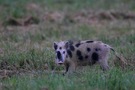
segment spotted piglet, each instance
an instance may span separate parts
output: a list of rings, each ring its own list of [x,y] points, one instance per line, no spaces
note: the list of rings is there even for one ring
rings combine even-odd
[[[56,59],[55,61],[56,63],[61,65],[64,64],[66,69],[65,74],[67,73],[71,73],[75,71],[76,67],[79,66],[92,65],[96,63],[97,63],[101,66],[102,70],[106,71],[107,70],[109,69],[108,60],[108,58],[110,50],[114,52],[115,52],[115,54],[119,59],[120,60],[123,62],[119,57],[115,51],[112,47],[100,41],[95,41],[88,40],[84,41],[80,41],[76,42],[68,41],[55,42],[54,44],[54,48],[56,53]]]

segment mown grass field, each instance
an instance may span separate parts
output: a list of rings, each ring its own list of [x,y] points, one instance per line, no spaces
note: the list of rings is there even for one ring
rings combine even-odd
[[[0,0],[0,57],[0,90],[134,90],[135,88],[135,0],[97,0],[11,0]],[[62,76],[63,68],[62,66],[57,68],[56,72],[53,75],[52,69],[56,67],[55,62],[54,64],[55,54],[53,48],[53,42],[63,40],[73,40],[83,40],[87,39],[92,40],[100,40],[112,46],[121,54],[126,58],[128,65],[125,66],[125,68],[122,68],[113,53],[110,54],[109,63],[111,69],[107,72],[103,72],[98,65],[82,67],[79,67],[75,73],[71,75],[67,76]]]

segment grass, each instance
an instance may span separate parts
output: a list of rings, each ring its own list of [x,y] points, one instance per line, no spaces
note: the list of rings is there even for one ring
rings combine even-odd
[[[51,75],[53,74],[44,73],[46,72],[33,73],[29,75],[25,74],[27,75],[19,76],[15,76],[11,78],[6,79],[3,83],[4,83],[5,88],[7,88],[11,90],[17,89],[22,90],[28,90],[32,89],[37,90],[44,88],[47,88],[52,90],[56,89],[57,90],[62,89],[67,90],[71,89],[72,90],[81,90],[86,89],[84,90],[94,89],[98,89],[102,90],[107,89],[112,90],[116,89],[115,90],[121,89],[119,90],[128,90],[126,89],[132,90],[135,86],[134,81],[135,79],[133,75],[134,72],[131,72],[127,74],[123,74],[124,72],[117,68],[113,68],[112,70],[106,73],[104,73],[99,70],[93,69],[94,70],[89,69],[88,69],[85,71],[78,73],[80,74],[75,74],[72,76],[66,77],[68,76],[63,76],[59,74]],[[89,70],[89,72],[87,71]],[[126,71],[125,73],[127,73]]]
[[[0,70],[7,70],[16,71],[17,73],[10,75],[7,74],[5,78],[1,78],[3,75],[0,73],[0,89],[9,90],[55,90],[133,90],[135,87],[135,54],[134,55],[135,50],[134,45],[135,47],[135,26],[134,28],[135,21],[131,19],[127,20],[122,19],[114,20],[99,20],[88,23],[84,18],[88,19],[87,15],[90,9],[96,12],[105,11],[116,10],[120,12],[126,10],[123,12],[133,12],[135,9],[134,5],[135,1],[133,0],[114,0],[113,2],[110,0],[101,0],[97,1],[93,0],[42,0],[36,1],[38,0],[11,0],[13,1],[8,0],[4,0],[0,2],[0,10],[2,10],[0,14]],[[63,67],[57,68],[57,72],[53,74],[50,69],[57,67],[54,62],[55,57],[55,53],[53,49],[53,41],[68,40],[70,39],[79,40],[91,39],[89,40],[100,40],[114,47],[117,51],[119,53],[123,55],[131,65],[127,65],[124,69],[119,66],[114,64],[114,60],[116,59],[113,54],[110,55],[109,62],[111,68],[108,72],[103,72],[98,65],[90,66],[83,67],[82,69],[78,68],[76,73],[74,73],[68,76],[62,76]],[[40,22],[38,24],[34,24],[26,26],[16,26],[1,24],[6,21],[9,17],[13,17],[16,19],[20,19],[20,18],[24,19],[28,16],[33,16],[39,18]],[[58,19],[50,20],[45,19],[45,15],[51,12],[56,12],[60,13],[61,18],[62,14],[67,15],[62,21]],[[83,20],[81,16],[81,21],[73,21],[72,19],[75,14],[79,14],[83,12],[85,13]],[[53,18],[57,17],[56,13]]]

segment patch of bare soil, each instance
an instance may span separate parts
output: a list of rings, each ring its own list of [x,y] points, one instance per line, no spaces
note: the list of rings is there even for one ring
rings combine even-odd
[[[8,18],[3,24],[3,25],[7,25],[18,26],[27,26],[33,24],[38,24],[39,23],[39,19],[35,17],[29,16],[29,17],[17,19],[13,17]]]
[[[4,59],[1,63],[0,61],[0,79],[10,78],[11,77],[15,75],[20,75],[29,74],[36,75],[37,72],[38,74],[39,70],[38,73],[36,70],[37,69],[36,66],[32,68],[30,65],[31,65],[31,62],[34,66],[34,63],[29,61],[29,60],[24,61],[20,61],[18,65],[10,64],[5,60]],[[44,64],[43,68],[42,69],[42,70],[39,71],[46,70],[44,71],[48,72],[50,70],[48,66],[48,64]],[[33,72],[34,69],[36,71]]]
[[[99,11],[85,10],[74,12],[55,11],[50,11],[52,12],[46,11],[41,10],[41,12],[40,11],[41,7],[36,4],[32,3],[31,3],[26,6],[26,7],[28,11],[34,10],[38,10],[33,12],[37,13],[37,16],[36,17],[28,16],[24,18],[25,17],[19,18],[15,18],[11,16],[9,16],[9,18],[3,22],[3,25],[12,26],[25,26],[23,27],[33,24],[38,24],[43,22],[41,21],[46,22],[51,22],[51,23],[53,22],[57,24],[65,24],[80,23],[96,25],[101,24],[103,21],[108,22],[112,22],[118,20],[125,20],[123,21],[128,20],[135,21],[135,12],[129,12],[113,11]],[[41,14],[39,15],[40,12]]]
[[[62,22],[63,21],[65,17],[65,13],[61,12],[56,12],[58,11],[54,12],[46,12],[43,18],[45,21],[56,22]]]
[[[114,11],[102,11],[98,12],[94,11],[78,11],[80,12],[70,13],[71,14],[64,12],[47,12],[44,17],[44,20],[54,22],[62,22],[62,23],[68,20],[70,24],[71,23],[73,22],[78,23],[94,23],[106,20],[106,21],[110,22],[116,20],[135,20],[135,13],[131,12],[133,13],[122,12]]]
[[[17,71],[9,70],[0,70],[0,79],[2,79],[10,77],[15,74],[17,73]]]
[[[37,11],[41,10],[41,8],[38,4],[34,3],[29,3],[26,5],[26,9],[30,11],[32,10],[36,10]]]
[[[2,61],[0,64],[0,79],[2,79],[10,77],[18,72],[15,68],[15,66],[13,64],[14,67],[10,66],[8,62],[6,61]]]

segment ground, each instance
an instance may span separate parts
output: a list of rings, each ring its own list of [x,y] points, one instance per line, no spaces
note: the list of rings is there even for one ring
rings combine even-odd
[[[1,0],[0,3],[0,60],[0,89],[5,90],[17,90],[15,89],[24,90],[92,90],[133,90],[135,87],[135,38],[135,0],[97,0],[99,1],[93,0],[37,0]],[[52,73],[52,69],[56,67],[54,61],[55,57],[55,53],[53,49],[53,42],[63,40],[71,40],[69,39],[78,40],[87,40],[85,39],[94,40],[100,40],[110,45],[116,49],[116,51],[123,55],[126,58],[128,65],[123,66],[125,67],[120,66],[120,62],[110,53],[109,64],[111,68],[108,72],[103,72],[98,65],[90,66],[83,67],[82,69],[78,68],[76,73],[72,75],[68,76],[62,76],[63,67],[58,67],[54,73]]]

